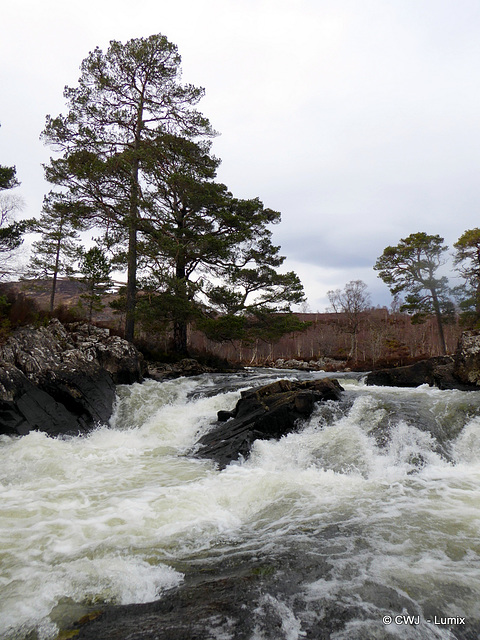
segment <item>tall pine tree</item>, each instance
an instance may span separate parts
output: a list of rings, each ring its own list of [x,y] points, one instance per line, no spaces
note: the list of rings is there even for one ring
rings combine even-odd
[[[46,170],[46,177],[51,183],[66,188],[74,199],[88,207],[90,220],[104,227],[115,240],[123,240],[127,245],[126,255],[127,279],[125,337],[132,341],[134,334],[136,292],[137,288],[138,232],[148,195],[145,191],[145,166],[155,146],[155,142],[161,134],[174,133],[189,138],[214,135],[209,122],[194,108],[203,95],[203,90],[180,82],[180,57],[176,47],[162,35],[153,35],[147,38],[133,39],[124,44],[113,40],[105,54],[97,47],[83,62],[77,87],[65,89],[64,95],[69,104],[67,116],[48,117],[43,139],[62,153],[60,158],[52,159]]]
[[[60,275],[72,276],[75,272],[75,263],[78,257],[80,236],[78,232],[82,227],[81,206],[74,204],[61,194],[50,193],[44,200],[42,215],[31,230],[41,234],[41,239],[33,243],[31,257],[25,273],[26,278],[38,278],[52,280],[49,306],[50,312],[54,311],[57,280]]]

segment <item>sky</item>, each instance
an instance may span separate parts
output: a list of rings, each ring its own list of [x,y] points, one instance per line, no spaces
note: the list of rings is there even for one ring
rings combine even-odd
[[[418,231],[441,235],[450,247],[465,230],[480,226],[480,3],[476,0],[174,0],[68,0],[18,0],[3,5],[0,26],[0,165],[16,165],[26,218],[40,215],[43,197],[49,190],[41,168],[53,153],[38,139],[47,116],[67,112],[62,88],[76,85],[81,61],[97,46],[106,51],[110,40],[123,41],[160,32],[177,45],[182,59],[183,80],[206,89],[199,107],[220,134],[213,142],[213,153],[223,161],[217,176],[239,198],[259,197],[266,206],[281,212],[283,221],[273,229],[275,243],[281,246],[285,270],[294,270],[303,281],[310,311],[324,311],[329,304],[327,292],[359,279],[367,283],[374,305],[390,305],[391,296],[372,267],[385,248]]]

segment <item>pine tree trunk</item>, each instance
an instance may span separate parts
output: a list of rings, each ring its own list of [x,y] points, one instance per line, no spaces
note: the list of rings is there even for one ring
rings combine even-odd
[[[127,271],[126,311],[125,328],[125,339],[132,342],[134,338],[135,316],[136,290],[136,271],[137,253],[136,232],[136,228],[134,224],[130,224],[129,233],[128,262]]]
[[[53,314],[57,282],[57,278],[59,269],[60,255],[61,241],[61,237],[58,238],[57,245],[56,256],[55,261],[55,265],[52,280],[52,286],[50,300],[50,313]]]
[[[182,297],[186,309],[182,309],[181,315],[174,320],[173,325],[173,333],[174,351],[179,355],[188,356],[187,337],[187,317],[186,313],[187,301],[187,281],[185,261],[185,257],[181,247],[179,246],[175,264],[176,296]],[[183,228],[183,218],[177,221],[177,232],[180,239],[180,245],[181,245],[181,236]]]
[[[136,280],[137,256],[137,229],[139,213],[139,173],[140,165],[138,153],[140,149],[142,126],[143,128],[143,95],[137,110],[137,118],[134,145],[134,156],[132,161],[131,174],[130,178],[131,182],[130,205],[128,231],[129,230],[127,268],[126,314],[125,325],[125,339],[132,342],[134,338],[135,320],[136,294],[137,285]]]
[[[443,328],[441,312],[439,302],[435,290],[431,291],[433,303],[434,310],[437,324],[438,334],[440,342],[440,346],[442,355],[446,355],[447,352],[445,338]]]
[[[174,335],[173,339],[174,345],[174,349],[175,353],[179,355],[188,356],[187,339],[187,322],[176,321],[173,328],[174,330]]]

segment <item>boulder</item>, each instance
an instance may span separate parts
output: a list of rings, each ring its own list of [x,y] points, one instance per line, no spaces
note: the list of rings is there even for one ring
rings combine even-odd
[[[196,359],[190,358],[185,358],[177,362],[170,364],[169,363],[153,362],[148,364],[148,377],[157,381],[162,381],[182,377],[189,377],[214,372],[213,368],[200,364]]]
[[[232,461],[241,457],[248,458],[253,442],[257,439],[277,439],[296,429],[298,421],[307,418],[312,412],[316,402],[330,400],[339,400],[343,389],[336,380],[322,379],[318,380],[297,382],[286,380],[281,380],[265,386],[244,391],[234,410],[230,412],[219,411],[217,424],[199,440],[196,447],[198,456],[213,459],[222,469]]]
[[[454,358],[454,364],[453,371],[456,378],[462,383],[466,385],[473,385],[480,388],[480,330],[464,331],[461,337]]]
[[[371,372],[366,376],[366,385],[409,387],[416,387],[425,384],[432,386],[436,386],[441,389],[449,389],[462,388],[458,380],[454,377],[453,372],[454,359],[450,356],[442,356],[419,361],[411,365],[388,369],[382,369]]]
[[[366,384],[371,385],[408,387],[415,387],[425,384],[436,386],[441,389],[480,390],[480,330],[464,331],[459,340],[458,346],[454,356],[436,357],[420,361],[412,365],[389,369],[384,369],[371,372],[366,378]]]
[[[115,384],[130,384],[142,381],[145,371],[145,366],[143,357],[133,344],[117,336],[110,335],[109,329],[96,327],[91,325],[74,323],[67,326],[74,349],[73,353],[63,355],[69,359],[78,357],[82,360],[86,358],[99,364],[101,368],[110,373]]]
[[[72,435],[87,432],[100,423],[106,423],[111,415],[115,398],[115,384],[142,381],[143,358],[133,345],[115,336],[110,336],[109,331],[85,325],[70,325],[70,332],[57,320],[52,320],[47,327],[25,327],[18,330],[0,347],[0,434],[23,435],[32,430],[40,430],[52,435]]]

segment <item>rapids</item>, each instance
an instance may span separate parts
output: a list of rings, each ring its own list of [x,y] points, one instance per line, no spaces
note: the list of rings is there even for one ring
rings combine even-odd
[[[87,436],[52,439],[39,432],[0,439],[0,639],[5,640],[51,640],[84,614],[107,606],[158,601],[196,581],[201,590],[201,576],[225,576],[224,588],[239,584],[235,597],[239,615],[222,618],[211,613],[203,622],[207,638],[256,640],[318,638],[341,640],[397,638],[448,640],[480,637],[480,392],[442,391],[424,386],[416,389],[366,387],[358,375],[338,378],[345,390],[342,402],[319,404],[309,420],[280,441],[256,441],[249,459],[218,471],[212,462],[194,457],[196,440],[210,427],[220,409],[233,409],[240,390],[282,378],[305,379],[324,374],[253,369],[249,374],[199,376],[160,383],[152,381],[118,388],[117,408],[109,426],[101,426]]]

